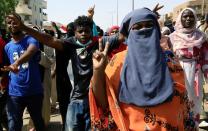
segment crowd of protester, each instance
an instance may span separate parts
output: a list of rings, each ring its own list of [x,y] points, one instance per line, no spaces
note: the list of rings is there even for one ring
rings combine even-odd
[[[93,18],[95,6],[88,9],[87,15],[78,16],[75,20],[67,25],[67,33],[64,34],[60,31],[55,22],[51,22],[52,29],[42,29],[35,25],[31,26],[25,25],[20,16],[16,13],[12,13],[5,18],[6,25],[5,29],[0,29],[0,131],[6,130],[11,131],[21,131],[23,126],[23,115],[25,111],[30,114],[28,130],[33,131],[46,131],[50,121],[50,115],[58,108],[62,120],[62,131],[86,131],[90,130],[101,131],[141,131],[145,130],[162,131],[196,131],[200,128],[204,128],[208,129],[208,115],[205,109],[208,99],[207,93],[208,71],[208,16],[203,16],[197,19],[196,12],[190,8],[183,9],[178,17],[175,21],[168,19],[162,24],[159,20],[160,16],[158,12],[163,7],[158,4],[153,10],[146,8],[142,8],[132,11],[126,15],[119,26],[117,25],[111,27],[105,32],[98,26]],[[71,72],[67,69],[70,67]]]

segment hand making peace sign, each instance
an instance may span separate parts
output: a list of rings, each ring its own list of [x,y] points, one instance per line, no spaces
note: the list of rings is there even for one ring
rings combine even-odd
[[[105,47],[103,50],[102,39],[99,39],[99,49],[94,52],[93,55],[93,69],[96,70],[104,71],[108,62],[108,55],[107,57],[108,50],[110,45],[109,42],[106,42]]]

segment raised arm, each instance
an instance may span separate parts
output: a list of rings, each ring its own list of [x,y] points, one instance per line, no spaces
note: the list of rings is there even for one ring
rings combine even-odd
[[[52,25],[56,32],[58,36],[56,37],[59,39],[60,39],[62,34],[60,30],[58,28],[55,22],[52,22]]]
[[[8,14],[7,19],[11,19],[12,20],[12,24],[14,28],[17,28],[23,31],[37,39],[39,42],[51,47],[56,49],[61,50],[63,49],[63,47],[61,43],[62,43],[64,42],[60,40],[45,33],[42,33],[35,30],[29,27],[28,27],[25,25],[24,24],[21,20],[20,18],[13,14],[10,15],[9,16]]]
[[[106,89],[105,74],[105,70],[107,63],[107,54],[109,46],[109,42],[108,44],[107,42],[103,51],[102,44],[101,40],[99,40],[99,50],[96,50],[94,54],[93,55],[93,71],[92,84],[92,88],[98,107],[99,105],[102,109],[106,109],[106,108],[108,105],[106,93]]]
[[[95,4],[94,6],[89,8],[88,11],[88,15],[87,13],[88,18],[89,18],[93,19],[94,13]]]

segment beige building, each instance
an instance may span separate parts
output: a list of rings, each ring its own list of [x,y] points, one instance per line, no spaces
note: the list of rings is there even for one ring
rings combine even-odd
[[[177,6],[173,9],[173,14],[172,12],[173,16],[172,14],[172,19],[175,21],[180,12],[185,8],[189,7],[190,8],[194,9],[196,11],[198,19],[199,18],[200,18],[202,14],[203,12],[203,14],[207,14],[208,12],[208,0],[188,0],[188,1]]]
[[[20,14],[20,15],[25,23],[25,24],[30,25],[37,25],[41,27],[43,26],[43,21],[47,21],[47,15],[44,11],[47,7],[47,1],[43,0],[19,0],[19,2],[15,10],[16,10],[17,13]]]

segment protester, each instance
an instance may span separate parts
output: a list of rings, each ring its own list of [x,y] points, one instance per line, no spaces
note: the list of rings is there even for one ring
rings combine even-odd
[[[115,54],[124,50],[126,50],[126,46],[127,48],[126,44],[122,43],[120,43],[118,47],[117,47],[111,51],[109,52],[111,53],[108,53],[109,58],[111,59]],[[109,28],[108,36],[118,35],[119,33],[119,26],[111,26],[113,27]]]
[[[208,113],[206,109],[207,101],[208,100],[207,93],[207,89],[206,91],[208,84],[208,82],[207,84],[204,80],[203,83],[203,92],[202,105],[202,109],[200,115],[200,121],[199,128],[208,128]],[[206,37],[208,32],[206,31],[207,25],[206,19],[204,15],[202,15],[199,19],[197,23],[197,29],[198,29],[206,34]]]
[[[67,26],[67,36],[68,38],[74,36],[74,26],[73,22],[70,22]]]
[[[47,46],[43,46],[43,50],[41,52],[41,59],[39,63],[41,65],[44,67],[44,72],[42,84],[44,89],[44,96],[43,103],[42,114],[45,124],[46,128],[49,125],[51,112],[51,103],[50,99],[51,97],[52,81],[51,72],[52,64],[55,63],[54,58],[55,57],[54,52],[55,52],[54,49]],[[49,30],[48,33],[52,36],[54,37],[54,32]]]
[[[98,37],[102,37],[104,35],[104,31],[98,26],[96,26],[98,33]]]
[[[4,72],[0,71],[0,131],[3,131],[3,126],[7,129],[8,127],[7,122],[7,118],[5,114],[6,114],[5,111],[6,113],[5,107],[7,99],[8,93],[7,95],[8,80],[8,76],[7,76],[8,74]],[[4,68],[2,67],[8,63],[8,62],[5,58],[5,53],[4,48],[6,44],[2,37],[1,36],[0,34],[0,68]],[[1,35],[1,31],[0,33]]]
[[[200,31],[196,28],[197,17],[195,12],[194,10],[190,8],[185,8],[187,9],[182,10],[176,21],[175,30],[170,36],[170,39],[175,56],[178,58],[183,69],[185,74],[185,83],[188,94],[189,101],[193,104],[190,107],[190,112],[191,110],[192,117],[195,121],[196,126],[198,126],[199,122],[201,109],[203,93],[202,91],[203,89],[202,85],[203,79],[203,73],[207,81],[208,69],[207,63],[208,61],[207,54],[208,56],[208,47],[206,37],[204,33]]]
[[[119,31],[119,26],[111,26],[113,27],[109,28],[109,30],[108,34],[111,35],[117,34]]]
[[[162,48],[163,49],[165,49],[163,50],[167,52],[168,51],[172,52],[171,49],[172,51],[171,47],[172,49],[171,45],[169,37],[168,37],[170,34],[171,33],[169,28],[167,27],[163,27],[161,31],[161,35],[160,44]]]
[[[32,36],[26,35],[18,28],[10,17],[14,17],[21,21],[21,17],[18,14],[14,13],[6,17],[6,23],[10,32],[12,35],[12,40],[6,45],[4,49],[9,60],[10,64],[9,66],[5,66],[1,69],[5,71],[10,71],[9,78],[9,94],[7,104],[8,121],[9,131],[21,131],[23,124],[23,119],[22,119],[24,110],[26,106],[34,123],[36,131],[44,131],[45,129],[41,111],[42,107],[43,93],[43,89],[41,84],[39,68],[38,67],[38,63],[40,59],[40,55],[38,51],[39,44]]]
[[[164,22],[164,26],[168,27],[171,33],[175,31],[174,26],[172,20],[167,20]]]
[[[51,71],[51,67],[54,62],[53,58],[55,57],[54,54],[54,49],[40,44],[40,49],[41,55],[39,63],[40,72],[41,77],[41,81],[44,91],[43,103],[42,110],[42,115],[46,129],[48,126],[50,121],[51,107],[50,97],[51,97],[52,82]],[[34,131],[35,129],[32,121],[30,118],[28,126],[29,131]],[[47,33],[53,36],[55,35],[53,31],[51,30],[45,30],[46,32]],[[32,28],[36,29],[38,31],[42,31],[36,26]]]
[[[54,48],[61,51],[66,54],[70,56],[72,63],[73,72],[74,78],[74,84],[71,96],[70,104],[68,106],[65,130],[90,130],[90,119],[88,99],[88,94],[90,81],[93,73],[92,66],[92,55],[94,51],[98,48],[98,42],[97,37],[93,37],[92,33],[93,23],[92,19],[91,19],[86,16],[79,16],[74,22],[75,32],[75,36],[67,39],[61,40],[50,36],[46,34],[35,31],[35,30],[24,25],[21,20],[14,16],[8,16],[16,24],[12,26],[19,29],[33,36],[42,43],[46,45]],[[118,46],[111,44],[111,48]],[[103,42],[105,43],[105,39]]]
[[[171,131],[176,130],[192,130],[195,128],[192,124],[194,120],[190,119],[189,112],[189,102],[186,95],[186,91],[184,86],[183,75],[182,71],[173,68],[169,70],[165,61],[164,55],[160,46],[160,28],[157,21],[157,17],[153,12],[146,8],[138,9],[131,12],[124,18],[120,28],[120,33],[127,38],[126,42],[128,49],[115,55],[108,65],[106,62],[107,58],[108,43],[103,50],[101,43],[98,49],[93,55],[93,74],[89,97],[90,101],[90,106],[92,126],[92,130],[116,130],[127,131],[131,130],[135,131],[150,130],[156,131],[163,130]],[[177,72],[175,75],[174,70]]]
[[[56,49],[56,61],[54,69],[55,72],[53,72],[52,74],[56,73],[55,74],[56,80],[57,97],[58,99],[59,104],[59,108],[62,120],[63,126],[62,130],[64,131],[66,119],[66,117],[68,105],[70,101],[70,96],[72,88],[72,83],[71,85],[69,74],[68,76],[67,68],[69,64],[70,57],[69,53],[61,51]],[[72,22],[67,25],[67,38],[73,37],[74,35],[74,23]],[[55,23],[53,23],[53,27],[54,27],[58,35],[58,38],[61,38],[60,30],[57,27]]]
[[[0,29],[2,39],[7,43],[11,40],[11,38],[10,33],[5,30],[7,29]]]
[[[169,28],[165,26],[166,27],[162,27],[161,34],[165,36],[167,36],[171,34],[171,32]]]

